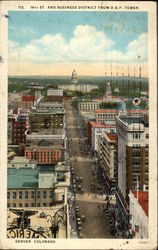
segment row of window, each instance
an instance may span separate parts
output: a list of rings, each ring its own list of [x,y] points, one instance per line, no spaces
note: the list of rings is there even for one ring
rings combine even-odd
[[[37,203],[37,206],[35,203],[31,203],[31,207],[36,207],[34,206],[41,207],[52,206],[53,204],[51,201],[48,206],[46,203]],[[21,203],[18,204],[14,203],[13,202],[12,207],[28,207],[28,203],[25,203],[24,205]],[[9,208],[11,206],[10,203],[7,203],[7,207]]]
[[[55,157],[56,155],[59,156],[60,154],[60,152],[58,151],[52,151],[51,153],[49,152],[31,152],[31,156],[36,155],[37,156],[41,155],[42,156],[49,156],[47,157],[52,156],[54,155]],[[28,152],[24,153],[27,155],[25,156],[28,156]]]
[[[37,158],[32,156],[31,159],[32,160],[36,160],[36,159],[41,162],[51,162],[49,163],[53,162],[60,161],[60,157],[56,157],[52,158],[48,159],[50,158]]]
[[[29,197],[29,193],[30,192],[26,191],[24,193],[21,191],[17,192],[13,191],[12,194],[12,198],[15,199],[17,198],[22,199],[24,197],[26,199],[28,199]],[[44,198],[47,198],[48,195],[46,191],[37,191],[37,198],[42,198],[40,197]],[[30,199],[31,198],[35,198],[35,192],[33,191],[31,191],[30,195]],[[7,193],[7,199],[10,199],[11,196],[11,192],[9,190]],[[49,198],[52,198],[53,196],[53,191],[49,191]]]

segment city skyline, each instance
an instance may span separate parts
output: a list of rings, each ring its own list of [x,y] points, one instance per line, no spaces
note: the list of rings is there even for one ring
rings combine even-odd
[[[113,69],[113,74],[116,75],[116,65],[118,65],[118,75],[122,75],[122,66],[126,71],[129,66],[133,72],[132,68],[142,66],[142,76],[147,76],[147,63],[148,57],[147,52],[147,41],[148,37],[147,32],[147,12],[141,12],[134,13],[128,12],[112,12],[108,13],[102,12],[34,12],[16,12],[9,12],[10,19],[8,21],[8,32],[9,68],[9,75],[69,75],[73,68],[76,68],[79,75],[86,75],[99,76],[105,74],[105,70],[109,69],[109,76],[111,73],[111,64]]]

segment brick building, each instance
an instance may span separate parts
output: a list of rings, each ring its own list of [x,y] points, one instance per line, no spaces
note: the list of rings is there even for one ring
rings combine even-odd
[[[124,198],[128,201],[128,195],[131,189],[133,191],[137,189],[137,179],[139,186],[139,190],[148,190],[149,166],[149,161],[148,157],[149,153],[149,124],[145,121],[143,116],[140,114],[136,114],[131,116],[129,115],[121,116],[116,118],[116,130],[118,138],[118,186]]]
[[[25,133],[26,129],[26,118],[19,116],[18,115],[17,120],[14,118],[12,118],[12,144],[14,144],[25,143],[26,141],[26,137]]]
[[[64,126],[64,121],[65,111],[62,109],[49,109],[51,110],[45,109],[39,109],[34,112],[31,113],[29,117],[30,127],[32,131],[39,129],[46,128],[46,129],[51,128],[55,129],[59,128],[63,128]]]
[[[23,95],[22,98],[22,104],[24,108],[31,108],[31,105],[32,107],[35,100],[35,96],[31,95]]]
[[[46,165],[46,164],[50,165],[51,164],[55,164],[59,162],[61,162],[65,160],[65,143],[64,139],[55,139],[51,140],[47,139],[48,140],[43,139],[41,140],[30,140],[26,142],[25,148],[25,152],[24,154],[27,159],[32,160],[36,160],[38,164],[42,165]]]
[[[116,187],[117,179],[117,139],[117,135],[114,133],[108,133],[104,132],[103,131],[102,136],[99,137],[98,144],[98,156],[100,161],[100,165],[103,171],[103,174],[107,182],[107,184],[110,188],[115,187]]]

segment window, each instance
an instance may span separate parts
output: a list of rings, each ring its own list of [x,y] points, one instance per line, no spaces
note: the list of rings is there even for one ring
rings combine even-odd
[[[19,203],[19,207],[22,207],[22,203]]]
[[[10,192],[7,192],[7,199],[10,199]]]
[[[19,199],[22,199],[22,191],[19,191]]]
[[[37,207],[40,207],[40,203],[37,203]]]
[[[16,192],[14,192],[12,193],[13,199],[16,199]]]
[[[16,207],[16,203],[13,203],[13,207]]]
[[[148,139],[149,138],[149,134],[147,132],[146,134],[146,138]]]
[[[51,198],[53,198],[53,191],[50,191],[49,196]]]
[[[7,207],[9,208],[10,207],[10,203],[7,203]]]
[[[28,199],[28,191],[25,191],[25,199]]]
[[[28,203],[25,203],[25,207],[28,207]]]
[[[31,198],[34,198],[34,191],[31,191]]]
[[[37,198],[40,198],[40,191],[37,191]]]
[[[46,198],[46,191],[43,191],[43,198]]]
[[[140,151],[133,151],[133,157],[140,157]]]
[[[46,203],[43,203],[43,207],[46,207]]]
[[[34,207],[34,203],[31,203],[31,207]]]

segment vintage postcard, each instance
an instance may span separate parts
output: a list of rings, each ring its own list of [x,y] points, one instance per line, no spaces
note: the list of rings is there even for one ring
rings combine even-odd
[[[2,1],[0,3],[0,162],[0,181],[1,185],[0,200],[0,249],[157,249],[157,74],[156,3],[148,1],[12,1]]]

